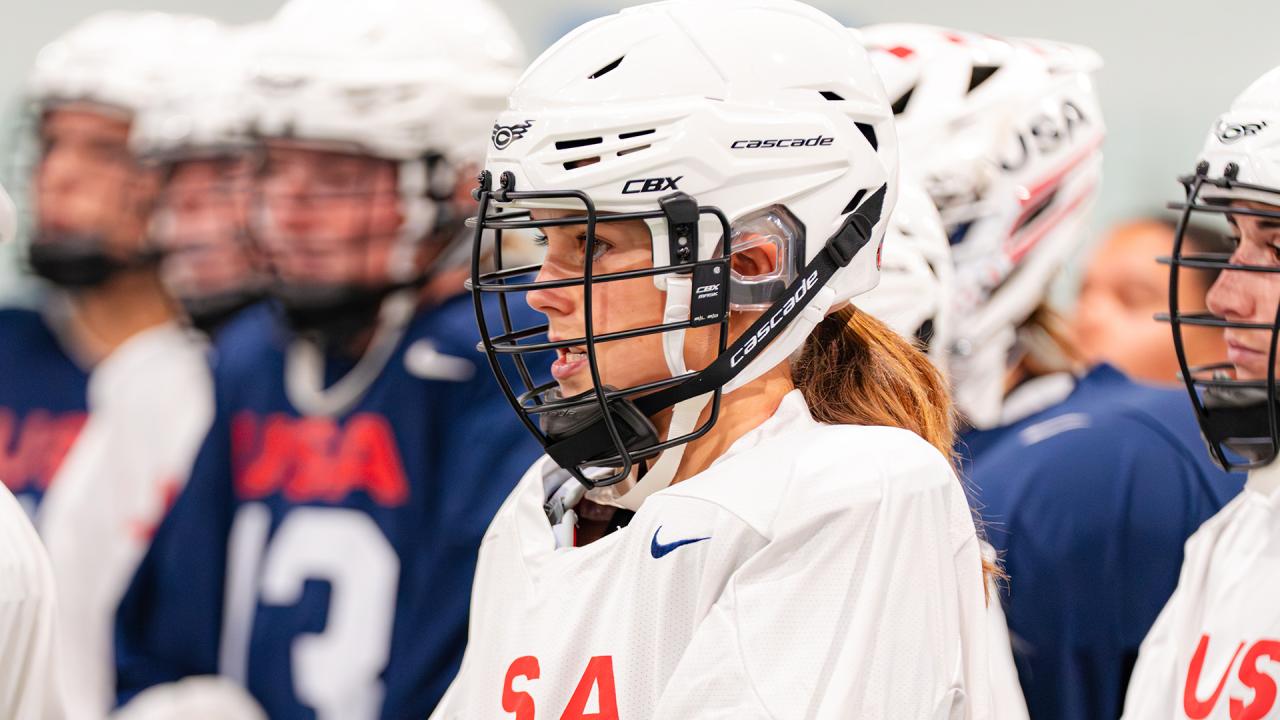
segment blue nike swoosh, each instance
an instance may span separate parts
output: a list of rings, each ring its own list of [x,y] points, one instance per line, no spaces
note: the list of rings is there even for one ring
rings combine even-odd
[[[652,537],[650,550],[653,558],[657,559],[666,555],[680,547],[710,539],[710,537],[689,538],[665,544],[659,542],[657,536],[663,526],[659,526]]]

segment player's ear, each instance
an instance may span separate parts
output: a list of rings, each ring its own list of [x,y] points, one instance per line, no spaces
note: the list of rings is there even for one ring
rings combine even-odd
[[[758,277],[771,274],[777,269],[778,257],[778,249],[775,243],[762,243],[749,246],[734,252],[730,258],[732,271],[738,276],[748,278]]]

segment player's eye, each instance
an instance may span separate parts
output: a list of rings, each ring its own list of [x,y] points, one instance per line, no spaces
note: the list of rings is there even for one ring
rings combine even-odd
[[[532,242],[539,247],[547,247],[548,243],[548,239],[546,235],[542,234],[537,234],[532,238]]]
[[[614,246],[597,235],[595,239],[592,258],[593,262],[597,261]],[[585,253],[585,249],[587,237],[585,233],[580,233],[577,238],[583,252]]]

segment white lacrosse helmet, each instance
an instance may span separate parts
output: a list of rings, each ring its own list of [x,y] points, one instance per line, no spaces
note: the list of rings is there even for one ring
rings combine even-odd
[[[89,103],[133,115],[154,103],[166,84],[168,63],[194,45],[221,32],[217,23],[209,18],[153,12],[109,11],[90,16],[38,52],[27,86],[27,98],[41,109],[65,103]]]
[[[1212,178],[1226,177],[1228,165],[1234,163],[1233,183],[1226,187],[1206,184],[1200,198],[1252,200],[1272,205],[1277,204],[1276,191],[1280,191],[1280,66],[1263,75],[1236,98],[1229,110],[1217,119],[1206,139],[1198,161],[1207,164],[1202,174]],[[1248,186],[1260,186],[1271,191],[1252,188]]]
[[[164,72],[155,79],[154,100],[135,116],[130,135],[130,147],[143,160],[160,162],[220,155],[242,151],[249,145],[249,119],[243,98],[249,60],[265,35],[262,24],[232,26],[210,23],[164,66]]]
[[[923,349],[937,368],[947,375],[954,322],[952,318],[954,285],[951,252],[947,234],[930,196],[923,190],[907,182],[902,182],[881,253],[880,281],[876,288],[855,298],[853,303]]]
[[[576,28],[544,53],[525,73],[494,128],[480,196],[517,213],[482,215],[479,230],[537,226],[537,221],[505,222],[534,208],[564,208],[592,215],[643,214],[652,235],[653,282],[666,293],[665,310],[663,337],[668,372],[684,382],[638,399],[636,417],[653,415],[660,403],[677,402],[666,447],[674,447],[645,475],[644,483],[657,484],[678,456],[704,404],[751,381],[795,353],[822,319],[877,284],[877,252],[897,195],[897,144],[888,100],[863,47],[829,16],[794,0],[675,0],[630,8]],[[710,317],[699,312],[700,303],[726,326],[728,313],[714,308],[722,298],[726,309],[764,310],[763,328],[752,328],[706,370],[691,372],[684,365],[683,341],[686,328]],[[754,242],[774,243],[782,260],[774,277],[725,279],[711,263],[724,256],[721,240],[735,249]],[[562,454],[554,434],[537,433],[553,458],[586,485],[619,482],[619,472],[603,482],[586,471],[592,452]],[[843,245],[846,231],[859,236],[840,265],[819,282],[811,264]],[[564,407],[609,403],[635,389],[597,389],[587,398],[563,399]],[[591,442],[595,450],[634,461],[657,446],[641,442],[625,451],[605,436],[606,447]],[[499,272],[472,278],[477,291],[505,293]],[[485,342],[491,353],[524,352],[501,337]],[[513,405],[536,426],[530,406],[509,392]],[[533,411],[548,418],[545,404]],[[671,399],[696,389],[696,396]],[[560,347],[584,342],[566,339]]]
[[[488,0],[469,0],[463,4],[442,0],[377,0],[355,3],[344,0],[291,0],[270,23],[270,36],[254,59],[246,94],[256,136],[307,141],[399,163],[398,182],[405,221],[400,233],[402,246],[413,245],[434,229],[439,218],[437,200],[451,193],[458,168],[481,162],[489,125],[499,112],[524,65],[524,50],[507,18]],[[393,280],[406,280],[415,270],[406,263],[389,269]],[[393,254],[397,259],[411,256],[408,250]]]
[[[1015,349],[1017,329],[1046,298],[1051,281],[1081,246],[1100,181],[1104,128],[1100,105],[1091,77],[1102,65],[1098,55],[1085,47],[1040,40],[1006,39],[922,25],[894,24],[868,27],[861,30],[894,105],[902,148],[903,175],[922,185],[934,199],[950,237],[955,268],[955,336],[950,364],[958,407],[973,427],[989,427],[999,423],[1009,360]]]

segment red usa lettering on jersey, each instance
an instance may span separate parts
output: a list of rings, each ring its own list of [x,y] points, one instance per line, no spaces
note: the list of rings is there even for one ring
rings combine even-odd
[[[52,479],[88,418],[84,411],[67,412],[55,414],[44,410],[34,410],[20,420],[10,408],[0,408],[0,476],[13,493],[29,490],[46,491]]]
[[[1233,669],[1240,683],[1248,691],[1243,698],[1229,692],[1226,702],[1231,720],[1261,720],[1277,707],[1277,676],[1264,671],[1260,666],[1262,658],[1269,658],[1272,663],[1280,663],[1280,639],[1262,639],[1252,643],[1238,642],[1226,670],[1213,686],[1212,693],[1203,699],[1197,695],[1206,656],[1211,640],[1206,633],[1201,638],[1189,666],[1183,692],[1183,711],[1189,720],[1202,720],[1210,716],[1218,706]]]
[[[536,720],[540,717],[563,720],[619,720],[612,656],[593,656],[587,663],[565,708],[558,715],[544,707],[542,715],[538,714],[533,695],[529,692],[534,682],[542,679],[540,664],[536,656],[523,656],[513,661],[508,668],[502,688],[502,707],[504,711],[513,715],[513,720]],[[588,704],[593,695],[597,698],[594,711],[588,713]],[[564,682],[570,678],[547,677],[543,682]],[[515,686],[518,680],[522,680],[521,686],[526,690],[517,690]]]
[[[340,424],[331,418],[300,418],[277,413],[263,417],[246,410],[234,416],[231,426],[231,447],[237,496],[248,501],[278,493],[294,504],[312,501],[339,502],[354,492],[363,491],[378,504],[389,507],[401,506],[408,500],[409,491],[407,479],[390,424],[384,416],[373,413],[356,413]]]

